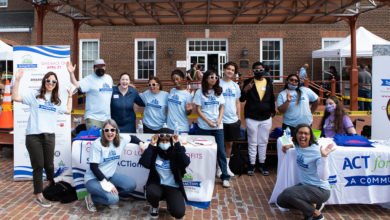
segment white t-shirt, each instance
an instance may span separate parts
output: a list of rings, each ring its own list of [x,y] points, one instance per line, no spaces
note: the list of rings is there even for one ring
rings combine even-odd
[[[145,103],[144,116],[143,123],[149,128],[154,130],[158,130],[161,129],[166,121],[167,116],[166,113],[168,98],[168,93],[164,91],[161,91],[157,94],[152,93],[150,90],[148,90],[144,92],[140,94],[139,94],[144,103]]]
[[[100,121],[104,121],[111,118],[110,109],[110,104],[111,100],[112,92],[113,81],[110,75],[106,74],[105,73],[101,78],[94,73],[87,76],[78,82],[80,86],[82,92],[86,93],[86,97],[85,112],[84,118],[86,119],[88,118]]]
[[[225,101],[224,108],[223,123],[229,124],[237,122],[239,118],[238,119],[236,101],[240,98],[241,94],[240,88],[239,88],[238,84],[231,80],[230,82],[225,82],[224,80],[220,80],[220,86],[221,86],[223,90],[223,94]]]
[[[64,114],[66,111],[66,107],[62,101],[61,106],[55,105],[50,101],[51,97],[51,94],[45,94],[46,100],[41,99],[37,99],[38,91],[28,91],[22,95],[22,103],[30,106],[30,114],[27,125],[26,135],[34,134],[49,133],[55,133],[57,121],[57,114]]]
[[[214,94],[214,90],[209,90],[207,95],[209,96],[207,97],[202,94],[202,89],[198,89],[194,97],[194,101],[197,106],[201,106],[201,110],[205,117],[210,121],[214,122],[218,119],[219,115],[219,107],[225,103],[225,100],[222,94],[219,96],[215,96]],[[201,129],[210,130],[223,129],[223,124],[222,122],[218,128],[211,127],[200,117],[198,118],[199,126]]]
[[[188,119],[186,113],[186,105],[192,101],[192,97],[190,93],[188,91],[184,90],[177,90],[176,88],[172,88],[170,92],[168,98],[168,114],[167,125],[169,129],[175,130],[175,122],[179,123],[178,124],[178,131],[183,132],[188,132],[189,130],[189,124]]]
[[[121,136],[120,145],[116,148],[112,142],[110,142],[108,147],[103,147],[101,143],[101,138],[96,139],[93,143],[90,149],[89,163],[97,163],[100,170],[106,178],[111,178],[114,174],[116,170],[118,162],[119,161],[124,147],[129,143],[131,139],[129,135]],[[88,163],[88,168],[86,174],[85,172],[84,181],[86,183],[92,179],[96,179],[96,177],[93,173]]]

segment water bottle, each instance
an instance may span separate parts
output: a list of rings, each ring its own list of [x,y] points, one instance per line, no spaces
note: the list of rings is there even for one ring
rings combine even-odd
[[[179,133],[178,126],[179,128],[178,122],[173,123],[175,124],[174,133],[174,134],[179,135]]]
[[[285,130],[286,136],[290,138],[291,138],[291,131],[288,125],[287,128]]]
[[[138,134],[142,134],[143,132],[143,127],[142,120],[140,120],[138,125],[137,132]]]

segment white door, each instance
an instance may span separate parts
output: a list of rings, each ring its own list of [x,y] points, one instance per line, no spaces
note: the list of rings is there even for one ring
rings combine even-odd
[[[227,62],[226,59],[226,54],[224,53],[219,53],[218,56],[218,71],[221,78],[223,75],[223,65]]]

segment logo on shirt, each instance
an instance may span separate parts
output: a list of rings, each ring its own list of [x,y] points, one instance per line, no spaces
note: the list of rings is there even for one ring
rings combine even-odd
[[[231,96],[229,97],[235,97],[235,93],[233,93],[232,89],[228,88],[223,94],[223,96],[227,97]]]
[[[38,108],[42,110],[54,112],[56,112],[56,107],[55,109],[54,104],[49,101],[45,101],[43,105],[41,104],[38,105]]]
[[[304,161],[304,157],[301,155],[297,157],[297,164],[303,168],[307,168],[306,169],[308,168],[308,164],[305,164]]]
[[[215,96],[211,96],[207,99],[209,100],[205,102],[205,105],[219,105],[219,103],[220,102],[216,101],[216,97]]]
[[[111,92],[112,90],[111,86],[108,84],[107,83],[103,83],[102,89],[101,87],[99,90],[101,92]]]
[[[163,108],[161,107],[163,106],[159,105],[159,101],[157,99],[153,99],[150,103],[147,103],[147,106],[159,109]]]
[[[296,102],[297,98],[298,95],[296,94],[295,93],[292,97],[291,103],[292,102]],[[303,101],[305,100],[305,97],[301,96],[300,100]]]
[[[179,96],[176,94],[172,95],[169,99],[168,97],[168,102],[174,103],[180,105],[181,105],[181,103],[183,102],[179,101]]]
[[[106,162],[114,160],[120,159],[120,155],[116,155],[116,151],[114,150],[110,150],[108,156],[108,157],[103,159],[103,162]]]
[[[169,160],[156,160],[156,167],[162,169],[166,170],[170,170],[170,165]]]

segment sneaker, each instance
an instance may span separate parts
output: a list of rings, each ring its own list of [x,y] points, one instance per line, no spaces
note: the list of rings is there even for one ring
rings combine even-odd
[[[222,174],[221,167],[220,169],[219,165],[217,165],[216,176],[216,177],[220,178]]]
[[[269,172],[265,164],[266,163],[260,163],[259,170],[260,173],[264,176],[268,176],[269,174]]]
[[[316,204],[315,209],[320,210],[318,211],[323,211],[321,210],[325,207],[325,203],[319,203],[321,204]]]
[[[122,201],[128,201],[132,198],[128,195],[124,196],[119,196],[119,199]]]
[[[158,208],[153,208],[152,206],[151,210],[150,215],[152,218],[157,218],[159,214],[158,213],[159,208],[157,207]]]
[[[313,220],[324,220],[324,216],[321,214],[317,216],[313,216],[312,219]]]
[[[43,197],[41,198],[35,198],[34,201],[35,202],[41,206],[45,208],[48,208],[52,206],[52,204],[47,200]]]
[[[95,212],[97,211],[95,206],[91,198],[91,196],[89,193],[86,197],[85,195],[85,199],[87,210],[89,210],[91,212]]]
[[[230,184],[229,180],[223,180],[222,182],[222,186],[225,188],[230,188]]]
[[[303,220],[312,220],[313,218],[313,216],[306,216],[306,218],[305,216]]]
[[[116,204],[111,204],[113,205],[109,205],[107,206],[111,209],[119,209],[119,206]]]
[[[227,162],[227,172],[229,176],[234,177],[234,173],[230,170],[229,164],[230,162],[230,158],[226,158]]]
[[[247,175],[252,176],[254,175],[255,169],[255,165],[250,165],[247,172]]]

